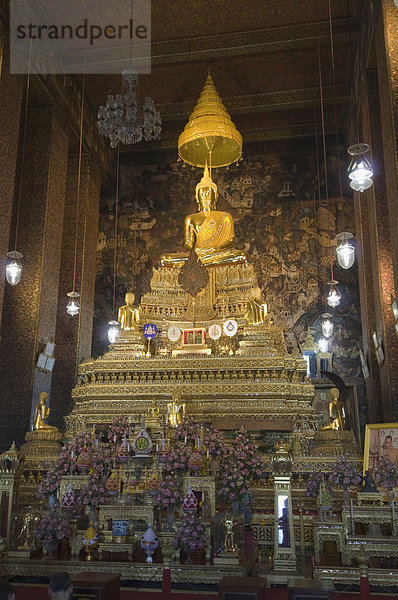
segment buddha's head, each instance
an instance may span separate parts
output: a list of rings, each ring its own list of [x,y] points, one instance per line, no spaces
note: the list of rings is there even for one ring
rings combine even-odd
[[[196,199],[198,203],[199,210],[203,210],[206,215],[215,209],[217,197],[217,185],[213,182],[206,166],[204,172],[204,174],[201,180],[196,187]]]
[[[127,305],[133,305],[134,303],[135,297],[134,293],[130,292],[127,292],[125,296],[125,301]]]
[[[336,387],[330,389],[330,395],[333,401],[334,399],[338,400],[339,398],[339,392],[338,388],[334,388]]]
[[[45,404],[47,402],[48,394],[47,392],[41,392],[39,396],[39,402]]]
[[[261,290],[259,286],[254,286],[251,290],[251,294],[253,298],[260,300],[261,300],[262,294],[261,295]]]

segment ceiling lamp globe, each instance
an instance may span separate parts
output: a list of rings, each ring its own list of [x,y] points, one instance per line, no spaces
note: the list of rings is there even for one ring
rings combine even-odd
[[[321,353],[326,353],[328,350],[328,341],[326,338],[322,337],[318,342],[318,346]]]
[[[336,286],[337,286],[338,281],[334,280],[333,280],[329,282],[328,282],[330,287],[329,292],[327,298],[327,304],[333,308],[337,307],[340,303],[341,299],[341,295]]]
[[[355,247],[348,241],[353,238],[353,234],[346,232],[342,232],[336,236],[337,242],[340,242],[336,250],[338,262],[341,267],[345,269],[351,268],[354,263],[355,259]]]
[[[334,328],[332,320],[331,322],[332,315],[329,313],[326,313],[322,314],[322,333],[325,338],[330,338],[333,334],[333,330]]]
[[[113,344],[119,339],[121,330],[121,326],[119,322],[114,320],[111,320],[108,324],[108,339],[110,344]]]
[[[6,280],[10,285],[14,286],[18,284],[21,278],[22,269],[22,265],[20,260],[23,256],[19,251],[13,250],[7,254],[8,259],[8,263],[6,266]]]
[[[373,181],[370,177],[362,180],[352,180],[350,183],[350,187],[354,190],[360,192],[362,192],[369,188],[373,185]]]
[[[69,298],[68,304],[66,309],[68,314],[72,316],[76,316],[80,311],[80,304],[79,300],[80,294],[77,292],[73,291],[66,294]]]
[[[352,157],[348,169],[348,175],[351,181],[350,183],[350,187],[355,190],[361,192],[369,188],[373,183],[372,176],[373,178],[373,169],[369,161],[365,155],[369,151],[369,146],[364,143],[359,143],[353,145],[348,148],[348,152]]]

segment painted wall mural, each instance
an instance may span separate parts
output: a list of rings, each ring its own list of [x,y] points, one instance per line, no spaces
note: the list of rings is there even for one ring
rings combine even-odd
[[[340,306],[333,310],[335,327],[331,349],[334,355],[334,371],[348,383],[357,383],[359,399],[363,397],[359,351],[361,334],[358,283],[356,266],[346,271],[339,267],[335,258],[335,234],[345,230],[354,232],[353,201],[347,188],[340,199],[337,154],[332,144],[326,143],[330,153],[327,160],[328,200],[325,188],[324,164],[317,166],[315,140],[302,140],[247,144],[244,148],[244,156],[240,165],[212,172],[219,191],[217,208],[231,213],[235,221],[236,247],[245,250],[250,260],[254,263],[261,289],[274,319],[285,330],[288,347],[294,348],[305,336],[308,327],[312,327],[316,339],[320,338],[321,326],[320,316],[326,309],[326,282],[330,280],[331,256],[334,262],[334,272],[343,296]],[[137,300],[148,290],[152,267],[157,265],[162,253],[183,250],[183,226],[185,215],[196,211],[195,188],[201,177],[201,170],[188,168],[176,160],[176,153],[166,151],[145,159],[147,163],[137,166],[135,157],[123,156],[120,175],[120,195],[117,240],[116,308],[121,305],[126,291],[134,291]],[[106,324],[113,316],[113,265],[115,234],[115,198],[103,198],[99,221],[97,274],[93,348],[94,356],[103,353],[107,348]],[[346,166],[341,164],[343,180]],[[342,148],[339,156],[346,156]]]

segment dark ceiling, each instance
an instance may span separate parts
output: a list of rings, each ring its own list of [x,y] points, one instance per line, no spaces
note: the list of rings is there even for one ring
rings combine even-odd
[[[173,0],[152,0],[152,74],[139,77],[139,92],[142,99],[148,95],[153,98],[162,115],[163,127],[161,142],[148,144],[143,142],[136,148],[120,148],[129,151],[152,149],[158,147],[175,147],[177,140],[201,91],[209,68],[218,91],[245,141],[295,137],[312,134],[315,130],[315,113],[319,128],[320,115],[319,59],[321,64],[326,130],[334,131],[337,117],[339,129],[344,128],[344,120],[349,110],[350,85],[353,56],[357,37],[361,0]],[[104,104],[108,94],[119,92],[121,80],[120,76],[111,75],[97,76],[87,76],[88,90],[95,105]],[[333,80],[333,67],[329,15],[329,1],[331,10],[333,39],[335,86]]]

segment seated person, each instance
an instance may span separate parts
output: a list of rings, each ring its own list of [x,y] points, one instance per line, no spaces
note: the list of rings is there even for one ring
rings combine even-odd
[[[215,210],[217,197],[217,187],[209,175],[206,167],[202,179],[196,187],[196,195],[199,211],[186,217],[184,227],[184,242],[188,251],[194,249],[201,262],[206,265],[223,264],[247,261],[244,253],[233,248],[234,240],[234,225],[232,216],[227,212]],[[164,254],[161,258],[161,266],[181,267],[188,258],[189,252],[185,253]]]
[[[14,588],[8,580],[4,579],[0,579],[0,600],[15,600],[15,592]]]
[[[54,574],[50,577],[48,590],[51,600],[71,600],[72,598],[73,586],[69,574],[65,572],[60,572]]]

